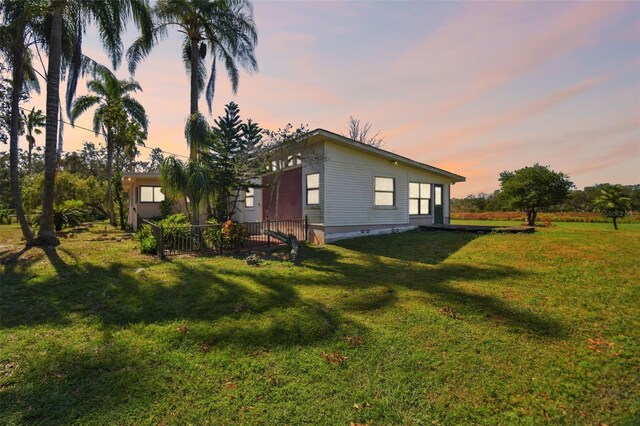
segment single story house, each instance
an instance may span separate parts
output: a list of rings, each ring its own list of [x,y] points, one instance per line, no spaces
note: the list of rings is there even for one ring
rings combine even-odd
[[[240,222],[260,222],[268,220],[287,220],[307,218],[309,226],[309,242],[327,243],[341,239],[367,235],[399,232],[413,229],[420,225],[449,223],[450,186],[466,180],[463,176],[416,161],[385,150],[367,145],[323,129],[315,129],[279,158],[273,160],[268,173],[256,180],[256,187],[240,195],[233,219]],[[164,197],[161,190],[159,175],[148,173],[128,173],[123,176],[125,190],[129,192],[129,223],[137,229],[139,218],[160,216],[159,203]]]

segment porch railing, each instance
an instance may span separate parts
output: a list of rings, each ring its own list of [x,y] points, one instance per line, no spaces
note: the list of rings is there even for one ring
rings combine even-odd
[[[220,254],[254,250],[285,244],[279,240],[268,236],[266,231],[275,231],[295,235],[298,240],[306,241],[308,233],[308,223],[305,215],[305,219],[295,220],[284,220],[260,222],[237,223],[229,227],[222,224],[186,225],[176,225],[164,227],[151,221],[142,219],[142,223],[150,225],[156,242],[156,248],[158,255],[162,258],[171,255],[193,253],[215,253]]]

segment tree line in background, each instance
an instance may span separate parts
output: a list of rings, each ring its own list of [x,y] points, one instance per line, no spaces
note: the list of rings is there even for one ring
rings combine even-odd
[[[578,212],[583,213],[596,212],[597,200],[600,196],[603,189],[618,186],[615,184],[603,183],[586,187],[583,189],[573,189],[569,191],[566,200],[543,209],[542,212],[556,213],[559,212]],[[466,212],[473,213],[507,211],[513,211],[513,208],[502,195],[500,190],[497,190],[492,193],[487,193],[471,194],[464,198],[451,198],[451,209],[453,213],[461,213]],[[630,199],[632,210],[640,210],[640,184],[634,185],[621,185],[623,195]]]
[[[148,122],[144,109],[129,94],[142,88],[133,80],[118,80],[108,68],[94,61],[82,52],[83,37],[89,25],[97,27],[100,41],[110,60],[112,69],[117,69],[124,53],[121,35],[128,22],[132,22],[141,35],[126,52],[131,74],[161,38],[167,37],[169,27],[176,27],[184,36],[182,56],[190,81],[190,114],[188,118],[187,142],[190,146],[192,160],[196,160],[200,144],[206,141],[206,121],[198,110],[198,97],[205,91],[210,111],[215,89],[215,81],[219,62],[227,72],[235,93],[239,79],[239,67],[249,70],[258,70],[254,54],[257,36],[250,2],[245,0],[160,0],[151,7],[147,0],[115,0],[93,1],[71,0],[1,0],[0,5],[0,52],[8,68],[2,70],[2,116],[0,120],[0,137],[9,136],[8,174],[11,202],[27,245],[57,245],[59,241],[55,233],[60,217],[79,217],[72,208],[66,215],[55,188],[64,172],[62,126],[63,111],[60,92],[60,80],[66,80],[66,111],[72,122],[90,108],[96,107],[93,118],[94,132],[106,138],[106,205],[111,224],[116,225],[113,202],[118,202],[117,179],[119,169],[114,167],[119,150],[132,160],[146,137]],[[29,130],[29,120],[20,112],[25,110],[20,106],[32,93],[40,91],[39,80],[46,81],[46,108],[44,114],[44,151],[37,149],[35,156],[42,155],[42,171],[35,171],[33,153],[29,154],[28,177],[41,182],[38,214],[26,214],[25,207],[31,209],[31,205],[23,200],[24,169],[21,165],[21,153],[18,147],[18,139],[25,126]],[[75,99],[77,83],[81,77],[93,78],[88,83],[89,95]],[[205,58],[211,62],[208,82],[205,89]],[[36,219],[37,236],[33,233],[29,217]],[[33,122],[32,137],[43,121]],[[29,141],[30,151],[36,146]]]
[[[538,212],[553,213],[571,212],[576,213],[591,213],[596,212],[612,219],[614,227],[617,230],[617,221],[632,211],[640,210],[640,185],[598,184],[577,191],[567,175],[551,170],[546,166],[536,164],[518,170],[501,172],[499,180],[502,187],[490,194],[483,193],[451,200],[451,213],[454,218],[479,219],[514,219],[509,215],[489,214],[473,216],[469,213],[487,213],[520,211],[525,213],[527,225],[535,225]]]

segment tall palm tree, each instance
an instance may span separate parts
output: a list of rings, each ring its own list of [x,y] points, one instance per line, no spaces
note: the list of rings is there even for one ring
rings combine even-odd
[[[116,226],[114,210],[112,184],[114,155],[119,131],[127,131],[127,124],[130,120],[138,124],[146,134],[148,127],[148,119],[144,107],[130,95],[142,90],[138,82],[131,80],[120,80],[110,71],[103,67],[97,70],[96,78],[87,82],[87,87],[90,94],[78,97],[73,104],[70,114],[72,126],[76,119],[90,108],[97,107],[94,113],[93,122],[93,129],[96,135],[101,133],[105,136],[107,152],[107,192],[109,217],[112,225]]]
[[[28,114],[22,113],[22,117],[26,132],[26,137],[28,144],[28,168],[27,173],[31,175],[32,167],[32,151],[36,144],[34,134],[37,135],[43,134],[39,127],[45,127],[46,123],[46,117],[43,115],[41,110],[36,110],[34,106]]]
[[[595,209],[603,214],[607,217],[611,217],[613,221],[614,230],[618,230],[617,219],[625,216],[627,211],[631,210],[631,199],[624,194],[624,188],[619,184],[617,185],[604,185],[599,196],[594,201]]]
[[[12,83],[10,127],[10,175],[12,199],[17,219],[20,225],[26,244],[31,245],[33,241],[33,235],[23,209],[19,180],[18,138],[20,129],[20,116],[19,103],[24,92],[28,92],[32,89],[39,92],[38,80],[32,62],[32,52],[31,47],[34,41],[34,24],[38,17],[39,10],[33,1],[19,0],[7,0],[0,3],[0,15],[2,19],[0,27],[0,53],[5,57],[12,72]]]
[[[50,2],[45,11],[46,22],[44,36],[44,47],[48,48],[46,109],[47,120],[45,134],[45,165],[42,213],[37,241],[41,245],[54,245],[59,243],[55,234],[53,212],[55,176],[57,161],[57,152],[59,99],[59,85],[62,71],[68,68],[67,85],[67,110],[71,107],[78,80],[88,65],[82,52],[82,42],[85,31],[89,24],[97,26],[101,41],[111,60],[114,68],[120,63],[122,52],[121,32],[127,20],[132,18],[141,31],[143,39],[151,37],[151,16],[147,0],[112,0],[94,1],[72,0],[55,0]]]
[[[130,71],[134,73],[138,64],[160,40],[168,35],[168,28],[176,27],[183,36],[182,58],[190,78],[190,108],[188,124],[198,126],[204,118],[199,117],[198,99],[205,87],[204,81],[206,77],[205,60],[208,54],[212,59],[208,82],[206,86],[206,97],[210,114],[214,95],[217,65],[218,60],[223,62],[232,84],[233,93],[237,92],[239,80],[239,66],[250,71],[258,70],[254,52],[257,41],[257,35],[251,3],[247,0],[159,0],[154,8],[155,23],[153,29],[153,37],[149,38],[139,37],[127,51]],[[203,139],[186,138],[190,149],[190,160],[197,160],[200,143],[205,143]]]

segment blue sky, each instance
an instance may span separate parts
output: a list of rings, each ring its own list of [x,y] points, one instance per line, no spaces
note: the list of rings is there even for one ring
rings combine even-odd
[[[289,122],[343,132],[349,114],[369,122],[385,136],[385,149],[467,176],[468,182],[454,186],[454,197],[498,188],[498,173],[538,162],[569,174],[579,187],[601,182],[640,183],[640,2],[432,2],[334,1],[292,2],[254,1],[254,12],[259,34],[258,57],[260,71],[252,75],[242,73],[238,95],[233,97],[224,73],[219,73],[213,117],[219,115],[227,102],[235,100],[244,115],[273,130]],[[138,97],[147,109],[150,120],[149,146],[186,155],[183,127],[188,110],[188,78],[181,63],[178,33],[171,33],[140,66],[135,76],[145,91]],[[84,140],[102,142],[89,133],[66,127],[65,150],[78,149]],[[107,63],[94,33],[87,34],[85,52]],[[78,119],[78,124],[90,127],[91,115]],[[122,79],[129,76],[125,65],[116,72]],[[33,98],[33,104],[44,109],[42,96]],[[85,91],[81,82],[79,95]]]

